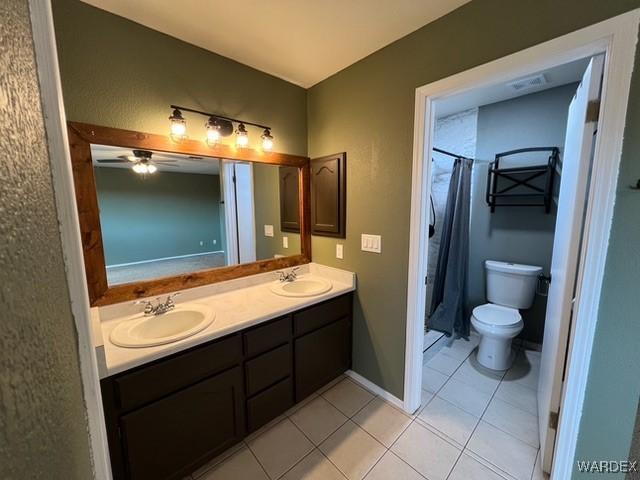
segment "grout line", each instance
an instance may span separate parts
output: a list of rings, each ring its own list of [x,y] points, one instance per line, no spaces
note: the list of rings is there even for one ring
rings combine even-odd
[[[248,444],[246,444],[249,451],[254,458],[265,474],[267,478],[271,479],[271,477],[264,466],[260,461],[256,455]],[[280,423],[279,421],[278,424]]]

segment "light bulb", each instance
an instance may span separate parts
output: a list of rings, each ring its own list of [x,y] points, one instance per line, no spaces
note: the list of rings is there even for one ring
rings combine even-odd
[[[150,174],[152,174],[156,172],[157,171],[157,167],[153,164],[148,164],[147,167],[147,172]]]
[[[134,171],[135,172],[139,174],[145,174],[148,172],[148,168],[146,164],[142,163],[137,163],[132,167]]]
[[[271,151],[273,147],[273,137],[270,132],[269,128],[265,129],[263,135],[261,136],[262,142],[262,149],[265,151]]]
[[[178,141],[184,139],[186,136],[186,122],[181,113],[179,109],[174,109],[173,114],[169,117],[170,123],[170,135],[172,139]]]
[[[207,131],[207,137],[206,141],[209,146],[215,146],[218,142],[221,136],[220,131],[220,126],[216,118],[210,116],[210,118],[206,125]]]
[[[248,146],[249,142],[248,133],[243,123],[240,123],[236,132],[237,136],[236,137],[236,146],[239,148],[244,148]]]

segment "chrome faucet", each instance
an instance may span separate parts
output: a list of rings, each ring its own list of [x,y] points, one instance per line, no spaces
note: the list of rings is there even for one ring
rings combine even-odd
[[[157,316],[165,313],[174,309],[175,305],[173,298],[181,294],[179,292],[177,293],[168,295],[164,302],[160,302],[160,297],[156,297],[157,304],[153,305],[152,301],[144,300],[140,300],[133,303],[137,305],[140,304],[144,304],[144,316]]]
[[[292,282],[296,280],[297,278],[297,271],[298,271],[300,267],[295,267],[287,273],[287,272],[283,271],[279,271],[275,272],[279,275],[279,281],[282,282]]]

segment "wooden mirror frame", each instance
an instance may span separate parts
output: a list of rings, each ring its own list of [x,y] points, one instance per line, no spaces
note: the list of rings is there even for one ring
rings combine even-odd
[[[209,146],[203,141],[188,139],[176,142],[166,136],[74,122],[67,123],[74,181],[90,306],[102,306],[219,282],[308,263],[311,259],[310,204],[310,161],[307,157],[271,152],[264,152],[250,148],[239,149],[226,145]],[[274,259],[261,260],[250,263],[201,270],[184,274],[112,286],[108,284],[95,178],[90,145],[96,144],[157,151],[277,165],[296,166],[299,170],[301,254]]]

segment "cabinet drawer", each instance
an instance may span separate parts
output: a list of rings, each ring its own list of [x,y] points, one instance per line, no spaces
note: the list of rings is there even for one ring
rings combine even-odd
[[[245,355],[250,357],[269,350],[288,341],[291,334],[291,316],[278,319],[251,329],[244,334],[244,339]]]
[[[245,372],[247,392],[248,397],[271,385],[285,377],[290,375],[292,362],[291,351],[291,344],[286,344],[267,353],[261,355],[245,363]]]
[[[348,316],[341,320],[319,329],[295,340],[295,399],[297,403],[350,368],[351,360],[351,321]]]
[[[352,294],[347,294],[301,311],[294,314],[294,335],[298,336],[314,330],[346,316],[350,316],[352,311]]]
[[[178,356],[164,360],[149,366],[145,366],[136,371],[122,375],[114,380],[119,399],[119,407],[123,410],[129,410],[159,398],[194,383],[215,373],[239,363],[242,357],[241,336],[237,334],[208,345],[183,353]]]
[[[247,401],[247,422],[248,432],[252,432],[264,425],[284,412],[293,405],[293,390],[292,379],[289,377],[252,398]]]
[[[242,378],[240,366],[212,377],[121,417],[120,423],[127,474],[126,478],[130,480],[170,480],[182,478],[193,470],[240,440],[245,430],[242,400]]]

